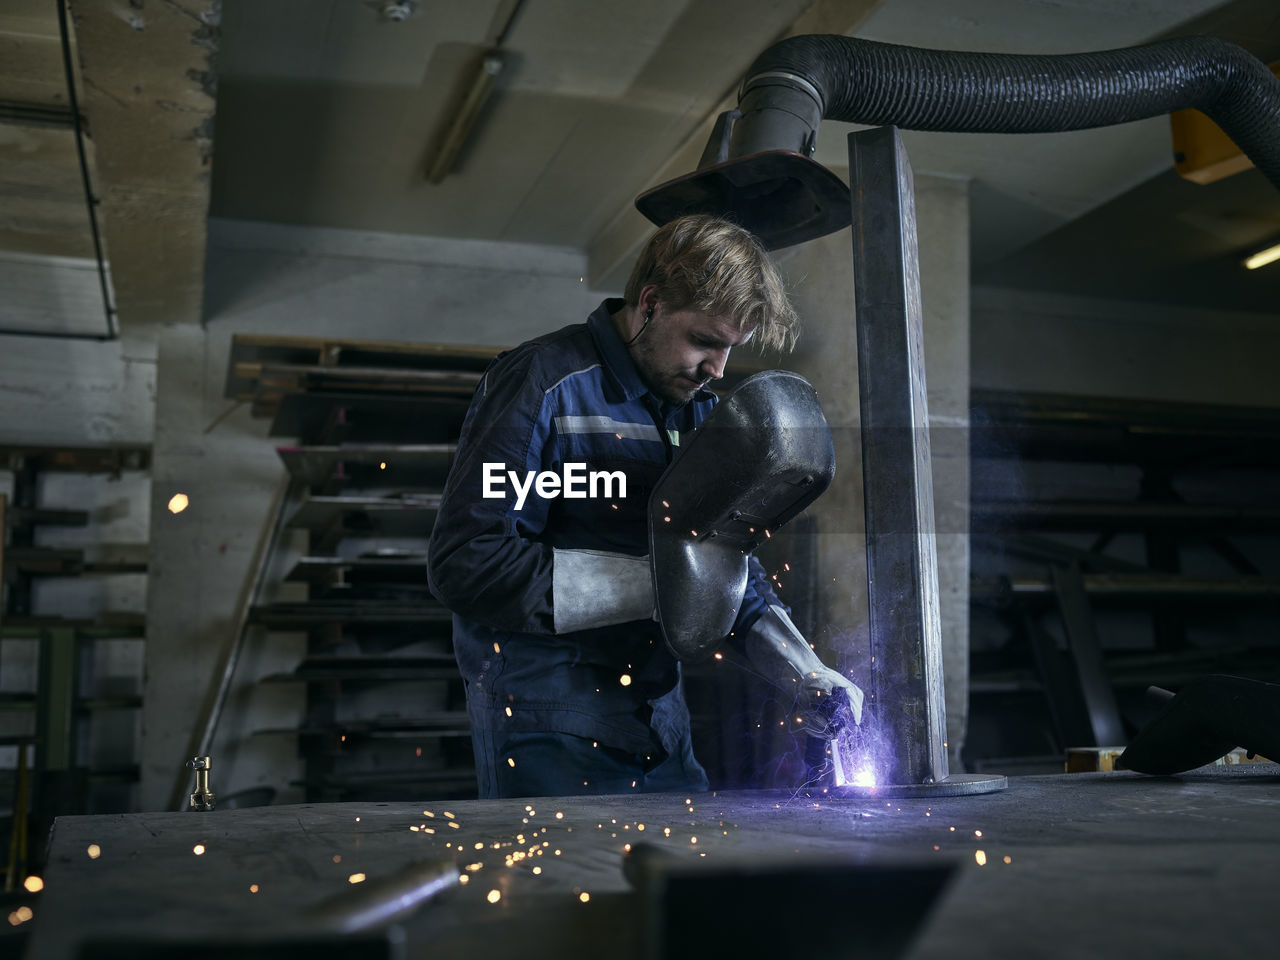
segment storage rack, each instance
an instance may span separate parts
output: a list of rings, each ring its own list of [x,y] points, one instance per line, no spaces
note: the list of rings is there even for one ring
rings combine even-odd
[[[298,441],[277,448],[289,478],[268,552],[278,556],[289,531],[305,532],[306,553],[290,562],[282,580],[303,585],[305,601],[254,602],[246,615],[246,626],[307,633],[307,655],[291,672],[269,676],[261,682],[306,685],[306,715],[295,729],[258,731],[261,736],[295,735],[306,770],[301,784],[309,801],[473,797],[475,785],[462,681],[453,658],[450,614],[431,597],[426,586],[426,545],[469,399],[497,348],[316,338],[236,335],[232,344],[225,395],[252,405],[253,416],[271,420],[270,435]],[[270,557],[261,565],[266,577],[278,566]]]
[[[966,760],[974,768],[1018,772],[1059,771],[1067,747],[1123,745],[1153,714],[1144,692],[1150,684],[1172,689],[1203,673],[1229,673],[1267,681],[1280,678],[1280,513],[1272,499],[1280,484],[1280,413],[1268,409],[974,390],[970,451],[972,480],[971,701]]]
[[[97,795],[105,784],[135,784],[140,776],[137,762],[95,766],[87,753],[86,724],[103,711],[138,710],[143,703],[140,694],[83,689],[90,644],[111,640],[145,640],[145,614],[141,611],[102,610],[87,618],[37,612],[33,594],[40,579],[146,573],[146,543],[70,548],[39,546],[38,531],[48,527],[87,527],[90,511],[50,506],[42,502],[41,480],[52,472],[120,477],[123,471],[147,471],[150,465],[150,447],[53,447],[0,445],[0,468],[12,476],[12,496],[0,498],[0,563],[4,586],[0,617],[0,643],[32,642],[36,648],[35,689],[0,692],[0,707],[7,719],[0,745],[16,747],[17,761],[12,769],[3,771],[3,835],[6,890],[13,887],[25,873],[38,869],[43,855],[43,839],[56,816],[97,812],[122,812],[127,805]]]

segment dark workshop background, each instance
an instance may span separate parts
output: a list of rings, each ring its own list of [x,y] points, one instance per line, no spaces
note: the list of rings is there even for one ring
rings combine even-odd
[[[24,754],[46,812],[164,810],[187,777],[188,743],[228,642],[245,640],[212,748],[215,792],[248,801],[466,796],[471,762],[446,621],[422,588],[422,551],[446,443],[485,356],[582,317],[620,287],[651,226],[631,206],[641,190],[694,168],[712,124],[757,52],[787,33],[839,33],[916,46],[1025,54],[1113,49],[1171,35],[1217,33],[1271,63],[1280,58],[1280,16],[1272,0],[1086,0],[1065,4],[1012,0],[669,0],[384,2],[380,0],[74,1],[68,31],[80,123],[70,101],[54,0],[7,0],[0,9],[0,485],[7,501],[0,653],[0,812],[12,814]],[[1247,271],[1241,261],[1280,239],[1280,197],[1252,168],[1200,184],[1176,174],[1168,117],[1099,130],[1022,136],[903,133],[915,169],[952,768],[1013,773],[1059,771],[1065,747],[1124,739],[1144,720],[1142,689],[1216,671],[1272,679],[1280,662],[1280,514],[1274,504],[1280,424],[1280,263]],[[741,359],[795,368],[816,384],[837,440],[839,471],[834,487],[766,558],[821,654],[865,676],[866,601],[849,231],[776,254],[806,326],[794,357]],[[766,784],[791,774],[796,744],[776,729],[783,709],[715,663],[690,672],[700,747],[718,785]],[[824,123],[816,158],[847,179],[846,125]]]

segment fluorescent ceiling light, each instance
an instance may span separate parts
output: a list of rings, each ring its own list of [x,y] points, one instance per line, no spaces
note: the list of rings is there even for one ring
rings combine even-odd
[[[1244,261],[1244,266],[1250,270],[1258,268],[1275,261],[1280,260],[1280,244],[1276,244],[1251,256]]]

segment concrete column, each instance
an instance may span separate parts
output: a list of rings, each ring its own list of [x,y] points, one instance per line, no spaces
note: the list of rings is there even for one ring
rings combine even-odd
[[[231,403],[222,397],[228,341],[193,324],[167,326],[160,331],[153,449],[151,526],[140,809],[165,809],[171,789],[187,758],[188,742],[219,659],[219,652],[234,631],[237,605],[259,536],[267,525],[272,493],[285,470],[261,427],[242,409],[205,431]],[[301,685],[254,685],[250,681],[265,673],[290,671],[306,650],[302,636],[272,633],[270,645],[252,634],[211,751],[215,762],[210,784],[217,796],[258,785],[282,787],[302,774],[292,737],[251,735],[255,729],[295,727],[305,700]],[[167,506],[176,493],[186,494],[190,505],[175,515]],[[244,722],[252,709],[253,723]]]
[[[968,703],[969,482],[968,467],[969,322],[968,181],[916,173],[915,180],[931,434],[949,756],[952,772],[963,772],[958,755],[963,742]],[[810,638],[826,661],[854,671],[855,680],[869,674],[866,566],[858,413],[858,380],[853,298],[851,241],[848,230],[779,253],[778,259],[805,327],[797,352],[777,364],[797,371],[814,382],[835,438],[837,462],[836,482],[810,510],[819,524],[817,635]]]

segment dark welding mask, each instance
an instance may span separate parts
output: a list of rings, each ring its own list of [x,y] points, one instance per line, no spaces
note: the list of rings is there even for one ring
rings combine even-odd
[[[747,585],[749,554],[826,490],[835,474],[835,455],[831,434],[813,387],[800,375],[778,370],[749,376],[718,404],[683,446],[676,458],[660,478],[649,500],[650,552],[659,622],[670,650],[681,661],[696,662],[710,655],[732,629]]]

